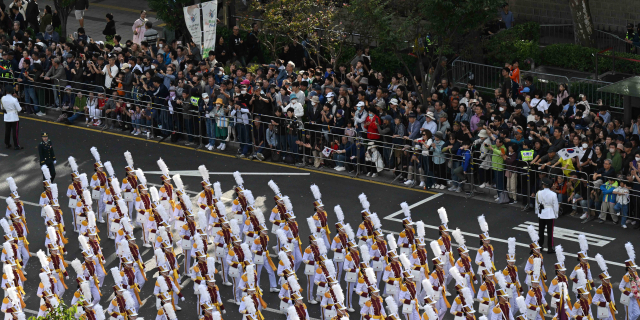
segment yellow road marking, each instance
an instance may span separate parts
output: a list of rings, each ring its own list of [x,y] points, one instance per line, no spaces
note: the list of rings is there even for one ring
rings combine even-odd
[[[73,128],[96,132],[125,138],[132,139],[163,145],[181,148],[190,150],[200,152],[231,158],[236,158],[235,156],[202,149],[195,149],[191,147],[169,143],[162,143],[157,141],[139,137],[126,135],[118,133],[77,126],[69,125],[64,124],[41,119],[29,118],[22,118],[23,119],[41,122]],[[368,183],[391,187],[417,192],[432,194],[439,194],[436,192],[419,189],[410,188],[383,182],[376,181],[327,172],[297,167],[285,164],[270,162],[260,162],[260,163],[288,168],[326,175],[348,179]],[[240,160],[252,161],[245,158]]]

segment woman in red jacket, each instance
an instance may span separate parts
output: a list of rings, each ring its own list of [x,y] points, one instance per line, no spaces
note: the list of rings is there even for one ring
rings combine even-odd
[[[380,138],[379,131],[380,119],[375,113],[375,109],[371,108],[368,113],[368,115],[364,123],[363,124],[364,128],[366,128],[367,132],[367,139],[372,140],[379,140]]]

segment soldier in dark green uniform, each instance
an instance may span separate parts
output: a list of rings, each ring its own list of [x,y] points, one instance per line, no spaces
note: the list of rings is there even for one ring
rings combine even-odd
[[[53,182],[55,178],[56,174],[55,167],[56,162],[56,158],[54,152],[51,141],[49,141],[48,133],[44,132],[46,133],[42,133],[42,140],[38,147],[40,159],[40,164],[41,166],[46,164],[50,171],[51,175],[51,181]]]

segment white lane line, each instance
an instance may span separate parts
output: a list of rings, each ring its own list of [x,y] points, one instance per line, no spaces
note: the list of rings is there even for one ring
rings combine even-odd
[[[274,175],[287,176],[306,176],[311,174],[309,173],[303,173],[297,172],[293,173],[281,172],[242,172],[242,176],[253,175],[257,175],[264,176],[262,175],[270,176]],[[169,174],[179,174],[182,176],[193,176],[200,177],[201,175],[198,170],[171,170]],[[234,172],[209,172],[210,175],[232,175]],[[163,171],[144,171],[145,174],[163,174]]]
[[[21,201],[25,204],[33,206],[39,207],[41,206],[37,203],[26,201]],[[2,196],[0,196],[0,199],[4,199],[3,200],[7,198],[8,197]]]
[[[267,311],[272,313],[281,314],[286,314],[280,311],[280,310],[267,307],[267,308],[262,309],[261,311]],[[235,304],[235,301],[232,299],[230,299],[226,301],[233,304]],[[309,320],[320,320],[322,319],[312,318],[314,317],[309,317]]]
[[[409,209],[412,209],[436,198],[443,195],[442,193],[438,193],[409,206]],[[403,219],[398,219],[392,218],[403,213],[403,212],[404,211],[400,210],[396,212],[384,217],[383,219],[401,222],[402,220]]]
[[[562,239],[575,242],[578,242],[578,237],[581,233],[585,235],[588,243],[595,246],[602,247],[612,242],[616,238],[607,237],[579,231],[557,227],[555,227],[553,233],[555,238]],[[538,223],[528,221],[512,229],[522,231],[527,231],[527,226],[532,225],[538,231]],[[545,236],[547,233],[545,229]]]
[[[5,154],[0,153],[0,156],[6,157],[9,155]]]

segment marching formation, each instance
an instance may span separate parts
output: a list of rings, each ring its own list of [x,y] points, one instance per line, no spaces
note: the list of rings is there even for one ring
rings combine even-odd
[[[211,183],[207,167],[199,166],[202,190],[194,200],[189,197],[179,175],[172,175],[162,159],[156,161],[162,173],[160,188],[151,186],[140,168],[135,168],[132,153],[125,152],[125,176],[119,179],[109,161],[102,163],[98,149],[92,147],[95,174],[80,173],[75,158],[69,157],[71,184],[67,187],[68,208],[60,205],[58,184],[51,183],[48,166],[42,165],[44,191],[39,200],[46,231],[45,249],[35,252],[41,267],[38,276],[39,316],[45,316],[60,305],[62,296],[69,286],[75,291],[70,304],[77,305],[77,319],[137,319],[141,302],[140,291],[148,280],[154,281],[156,320],[175,320],[186,295],[196,299],[199,319],[222,319],[230,305],[222,302],[218,280],[233,293],[233,300],[244,319],[263,320],[262,310],[267,308],[260,285],[261,274],[266,271],[269,281],[269,294],[277,294],[280,300],[279,309],[290,320],[309,320],[307,303],[318,307],[324,320],[371,319],[442,320],[449,312],[456,320],[475,319],[478,313],[480,320],[540,320],[550,314],[556,319],[615,319],[621,307],[629,320],[636,320],[640,314],[638,285],[640,280],[636,271],[634,247],[627,242],[626,273],[620,282],[618,304],[603,255],[595,255],[602,284],[596,288],[588,258],[588,242],[581,234],[577,265],[568,272],[562,246],[556,246],[555,276],[551,280],[544,267],[542,250],[538,243],[538,232],[529,225],[531,253],[521,274],[516,265],[516,238],[509,238],[505,268],[499,270],[500,259],[491,243],[488,225],[483,215],[478,217],[481,245],[473,258],[460,229],[451,229],[445,208],[437,209],[440,222],[438,239],[427,242],[424,221],[413,221],[408,203],[401,202],[403,231],[397,236],[383,233],[380,218],[372,210],[366,195],[360,194],[362,224],[352,226],[345,222],[345,215],[339,204],[334,207],[335,221],[327,213],[318,185],[311,185],[314,214],[306,218],[296,218],[290,198],[282,193],[274,180],[268,183],[274,194],[274,206],[267,219],[239,172],[235,172],[235,197],[230,208],[223,203],[220,182]],[[6,217],[0,220],[4,233],[2,252],[4,297],[2,307],[6,319],[25,319],[23,285],[27,278],[26,266],[30,259],[26,211],[13,178],[7,178],[11,192],[7,200]],[[65,262],[67,236],[76,232],[83,258]],[[113,241],[119,262],[108,270],[101,245]],[[143,263],[138,243],[154,252],[154,263]],[[308,239],[301,239],[299,220],[305,219],[311,233]],[[108,275],[115,281],[112,301],[102,301],[112,293],[104,284]],[[194,281],[192,288],[180,287],[184,276]],[[72,219],[72,226],[64,225],[63,212]],[[134,236],[135,228],[141,228],[141,240]],[[361,314],[354,315],[356,303]],[[75,283],[68,278],[75,273]],[[182,255],[182,266],[177,260]]]

